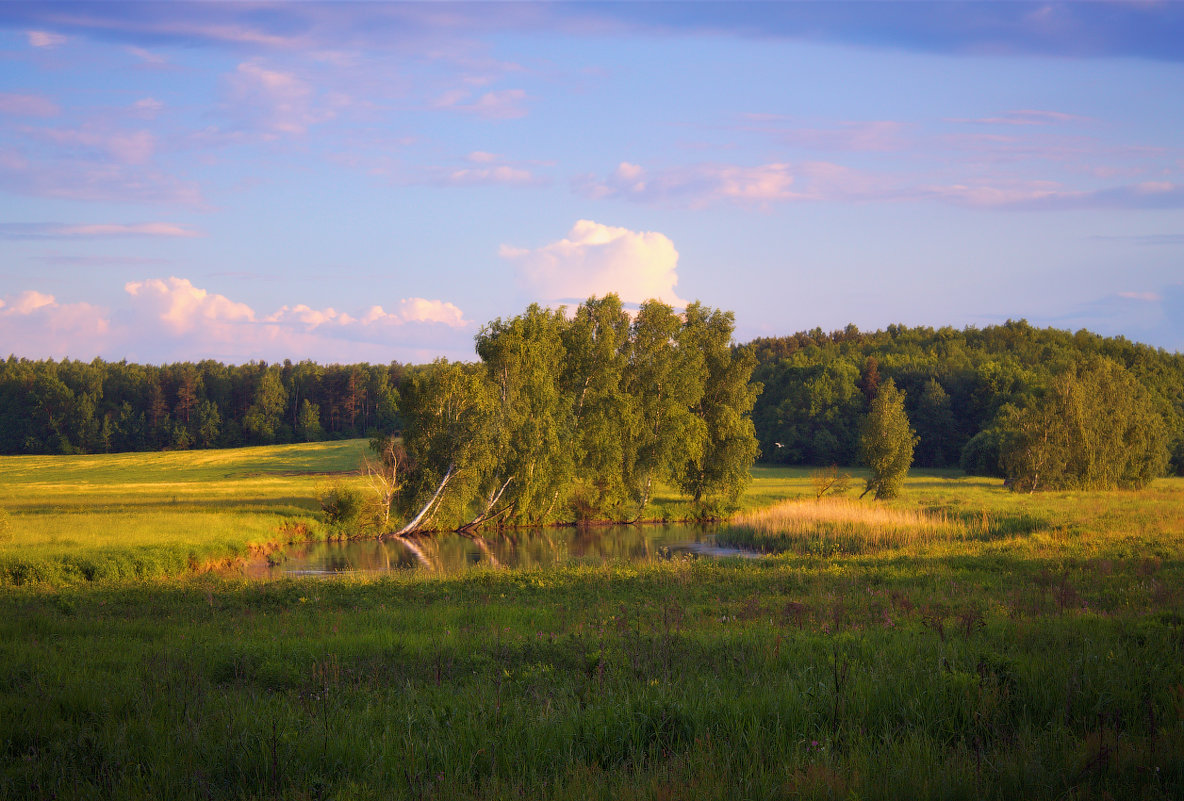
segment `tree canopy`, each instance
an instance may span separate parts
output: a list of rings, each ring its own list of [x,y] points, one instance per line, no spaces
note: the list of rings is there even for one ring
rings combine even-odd
[[[905,412],[904,395],[897,389],[893,380],[890,378],[879,384],[861,429],[861,444],[864,462],[871,470],[863,495],[873,491],[876,500],[896,497],[900,492],[909,468],[912,464],[917,438]]]
[[[749,383],[754,359],[749,351],[732,349],[733,316],[693,302],[681,316],[659,301],[646,302],[631,320],[615,295],[582,303],[573,316],[533,305],[519,316],[486,324],[476,339],[480,365],[439,362],[409,379],[403,393],[404,438],[410,466],[409,490],[400,500],[404,519],[417,520],[416,528],[451,528],[489,524],[541,524],[555,521],[636,520],[645,515],[658,481],[681,489],[692,497],[701,516],[711,515],[736,500],[746,484],[758,448],[749,414],[760,388]]]
[[[1059,376],[1099,357],[1119,365],[1153,400],[1162,417],[1171,456],[1170,469],[1184,476],[1184,356],[1116,337],[1033,327],[1022,320],[1000,325],[965,329],[892,326],[880,331],[864,332],[853,326],[826,334],[820,328],[783,337],[756,339],[750,345],[758,360],[753,375],[765,388],[754,407],[753,418],[764,459],[791,464],[855,464],[860,458],[859,427],[879,383],[889,378],[905,393],[905,411],[918,436],[915,465],[926,467],[964,466],[979,474],[1000,474],[998,422],[1005,407],[1026,408],[1047,393]]]
[[[1000,441],[1000,464],[1011,486],[1019,492],[1040,489],[1088,489],[1140,488],[1165,472],[1169,460],[1168,437],[1163,400],[1152,393],[1115,361],[1095,356],[1057,375],[1047,389],[1020,406],[1007,405],[1001,412],[997,425]]]

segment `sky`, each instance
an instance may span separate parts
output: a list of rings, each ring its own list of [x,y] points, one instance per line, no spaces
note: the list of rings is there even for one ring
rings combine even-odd
[[[991,325],[1022,317],[1034,325],[1118,335],[1172,351],[1184,351],[1184,2],[948,2],[613,2],[609,3],[157,2],[0,3],[0,357],[102,359],[157,363],[192,360],[361,362],[473,360],[474,337],[486,322],[519,314],[530,303],[558,306],[614,291],[633,307],[653,297],[679,307],[693,300],[735,313],[737,342],[813,329]]]

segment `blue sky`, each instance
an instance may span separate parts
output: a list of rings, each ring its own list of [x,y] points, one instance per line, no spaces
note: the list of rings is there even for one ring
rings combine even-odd
[[[470,360],[480,324],[537,302],[555,305],[614,290],[634,304],[655,296],[679,306],[692,299],[736,312],[738,340],[814,328],[987,325],[1010,319],[1126,337],[1175,351],[1184,344],[1184,4],[1148,2],[537,3],[51,3],[0,3],[0,352],[35,358],[178,360],[426,361],[438,356]]]

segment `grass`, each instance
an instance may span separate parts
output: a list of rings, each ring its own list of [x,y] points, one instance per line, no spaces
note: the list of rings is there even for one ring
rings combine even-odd
[[[319,487],[335,476],[356,472],[366,442],[350,441],[223,450],[76,456],[0,456],[0,484],[6,488],[0,504],[8,518],[7,534],[0,537],[0,585],[36,581],[56,583],[112,578],[172,576],[216,566],[309,534],[317,525]]]
[[[871,549],[914,547],[940,541],[957,540],[989,532],[989,519],[984,515],[977,523],[953,518],[944,513],[867,504],[844,498],[825,498],[817,500],[790,500],[761,510],[739,514],[717,537],[721,544],[734,545],[772,553],[787,551],[828,555],[843,553],[858,553]]]
[[[990,536],[936,536],[830,553],[792,547],[763,559],[678,559],[527,570],[479,570],[439,577],[413,571],[379,577],[253,582],[207,573],[0,586],[0,798],[337,799],[663,798],[1174,799],[1184,797],[1184,479],[1163,480],[1140,492],[1015,495],[988,481],[929,471],[912,475],[888,518],[939,520],[971,530],[986,519]],[[299,498],[319,479],[315,462],[300,476],[237,470],[228,459],[191,483],[229,481],[220,491],[234,511],[300,520],[312,507],[270,501],[260,481],[277,481],[277,496]],[[808,471],[761,469],[745,504],[813,496]],[[16,538],[56,503],[81,522],[86,507],[38,497],[28,476],[7,508]],[[98,516],[163,512],[121,506],[116,475]],[[184,516],[195,517],[207,490],[193,485]],[[125,481],[143,484],[147,468],[131,465]]]

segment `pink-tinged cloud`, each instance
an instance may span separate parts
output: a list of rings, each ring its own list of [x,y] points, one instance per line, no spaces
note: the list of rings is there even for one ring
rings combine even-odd
[[[909,198],[939,200],[983,208],[1049,210],[1092,209],[1184,209],[1184,186],[1168,182],[1150,182],[1089,190],[1068,188],[1056,182],[1030,181],[1005,184],[960,184],[920,187]]]
[[[796,178],[789,164],[774,163],[750,167],[731,165],[705,164],[650,170],[636,164],[622,162],[611,175],[603,179],[589,177],[576,182],[577,190],[593,198],[620,197],[642,202],[666,203],[700,208],[721,201],[757,204],[803,199],[805,195],[792,189]]]
[[[138,100],[132,105],[133,112],[139,117],[147,119],[154,119],[165,106],[163,102],[151,97],[146,97]]]
[[[656,298],[676,306],[685,306],[686,302],[676,294],[678,253],[670,239],[659,232],[637,232],[624,228],[604,225],[590,220],[578,220],[565,238],[532,250],[502,244],[499,255],[516,266],[521,284],[534,297],[549,303],[578,302],[591,296],[615,292],[627,303],[639,303]]]
[[[795,125],[792,119],[775,115],[749,114],[744,116],[747,123],[746,128],[773,137],[782,144],[797,148],[835,152],[890,152],[902,150],[910,144],[905,137],[907,126],[899,122],[887,120],[859,121],[847,121],[838,123],[833,127],[824,128]]]
[[[0,184],[9,192],[28,195],[107,203],[140,203],[154,206],[169,205],[204,207],[205,201],[197,184],[143,165],[99,160],[92,157],[71,157],[35,162],[21,152],[10,149],[0,149]]]
[[[456,89],[447,92],[437,98],[433,104],[436,108],[445,109],[466,113],[492,120],[518,119],[527,116],[528,111],[525,107],[528,96],[525,90],[517,89],[496,90],[484,93],[474,98],[468,89]]]
[[[1049,125],[1088,122],[1091,118],[1061,112],[1046,110],[1028,110],[1013,110],[1000,116],[980,118],[960,118],[948,119],[947,122],[986,125],[1029,126],[1042,126]]]
[[[34,291],[27,291],[6,299],[0,299],[0,340],[9,353],[39,357],[61,358],[69,356],[88,357],[96,354],[108,340],[111,326],[106,310],[88,303],[60,304],[54,296]]]
[[[29,132],[34,136],[50,142],[65,150],[81,151],[85,153],[109,157],[116,163],[128,165],[143,165],[151,161],[156,145],[156,138],[149,130],[125,131],[114,131],[104,130],[88,124],[76,129],[43,129]]]
[[[42,223],[0,223],[0,239],[49,239],[135,237],[189,238],[201,236],[199,231],[180,224],[164,222],[147,222],[143,223],[114,224],[108,223],[70,224]]]
[[[398,308],[398,312],[393,316],[404,322],[427,323],[437,323],[457,328],[468,325],[460,308],[449,302],[419,298],[401,299]],[[370,312],[377,311],[381,313],[381,307],[375,306]]]
[[[125,51],[139,59],[142,67],[153,69],[164,69],[170,67],[170,62],[166,57],[143,48],[135,46],[126,46]]]
[[[1149,303],[1157,303],[1163,300],[1163,296],[1159,293],[1153,292],[1122,291],[1118,293],[1118,297],[1125,299]]]
[[[30,46],[38,48],[52,48],[57,47],[63,44],[67,41],[67,37],[60,34],[38,30],[31,30],[26,32],[26,37]]]
[[[0,93],[0,113],[15,116],[38,117],[52,117],[60,114],[60,107],[50,99],[37,95],[6,93]]]
[[[452,356],[469,356],[471,325],[458,307],[445,301],[416,298],[402,299],[391,312],[378,305],[356,314],[305,305],[283,306],[271,314],[258,313],[252,306],[195,286],[188,279],[173,277],[128,283],[125,287],[131,307],[122,316],[133,321],[108,348],[120,357],[130,354],[144,358],[146,353],[167,354],[167,358],[217,358],[239,361],[254,359],[313,358],[337,360],[404,357],[410,351],[428,353],[434,344]]]
[[[365,330],[375,331],[382,327],[401,326],[412,324],[440,324],[455,328],[462,328],[469,325],[460,308],[449,302],[419,298],[401,299],[395,312],[388,312],[380,305],[372,306],[358,317],[331,308],[315,309],[303,304],[292,307],[284,306],[265,318],[262,322],[287,326],[301,326],[310,331],[317,329],[355,329],[354,333],[361,333]]]
[[[473,185],[513,185],[526,186],[540,184],[542,182],[527,169],[510,165],[499,165],[495,166],[463,168],[452,170],[441,176],[441,183],[458,186]]]
[[[130,282],[125,285],[125,291],[134,298],[142,300],[150,311],[164,326],[169,333],[175,336],[191,333],[200,326],[220,329],[242,323],[255,321],[255,312],[248,306],[196,287],[187,279],[172,277],[166,280],[152,279],[140,282]]]
[[[266,68],[258,61],[240,62],[235,72],[226,78],[228,87],[226,109],[228,113],[246,127],[261,131],[267,136],[304,134],[311,126],[333,119],[337,113],[337,108],[348,104],[348,99],[341,95],[325,98],[325,103],[318,102],[317,94],[311,85],[294,74]]]

